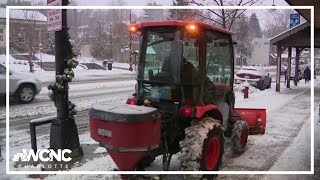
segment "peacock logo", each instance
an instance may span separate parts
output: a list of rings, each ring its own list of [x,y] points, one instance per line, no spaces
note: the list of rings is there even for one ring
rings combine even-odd
[[[26,150],[25,152],[15,154],[12,159],[12,161],[16,162],[21,161],[28,161],[27,156]]]
[[[72,158],[67,156],[66,158],[66,154],[70,154],[73,152],[69,149],[62,149],[64,150],[59,149],[55,151],[56,150],[50,149],[38,149],[36,152],[32,149],[28,151],[24,149],[22,149],[22,152],[20,152],[14,155],[12,159],[12,161],[16,162],[20,161],[21,162],[27,162],[31,160],[36,161],[40,160],[40,161],[44,162],[55,161],[62,162],[60,161],[67,162],[68,162],[72,160]]]

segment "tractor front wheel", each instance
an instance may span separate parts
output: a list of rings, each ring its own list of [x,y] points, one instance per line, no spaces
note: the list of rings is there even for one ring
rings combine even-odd
[[[218,171],[222,161],[222,157],[224,150],[224,146],[223,129],[218,121],[210,117],[207,117],[200,120],[193,120],[191,126],[185,129],[185,139],[180,142],[181,152],[180,160],[181,164],[181,171]],[[190,175],[187,177],[189,180],[191,176],[195,179],[214,179],[217,175]]]
[[[246,122],[241,120],[237,120],[234,125],[232,131],[231,139],[232,145],[232,151],[237,154],[240,154],[244,152],[248,137],[248,135],[249,131],[248,126]]]

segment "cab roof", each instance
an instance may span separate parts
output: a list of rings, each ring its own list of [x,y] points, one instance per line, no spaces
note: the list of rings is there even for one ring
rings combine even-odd
[[[148,27],[165,26],[184,26],[188,24],[195,24],[199,26],[207,29],[217,31],[226,34],[233,35],[234,33],[228,30],[214,26],[212,25],[197,21],[184,21],[172,20],[168,20],[166,21],[153,21],[143,22],[135,24],[137,26],[140,28]]]

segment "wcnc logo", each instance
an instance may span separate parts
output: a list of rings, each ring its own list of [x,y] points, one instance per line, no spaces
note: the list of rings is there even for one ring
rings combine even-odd
[[[13,156],[12,161],[16,162],[20,161],[21,162],[29,162],[30,160],[37,161],[39,160],[43,162],[50,162],[55,161],[62,162],[60,161],[67,162],[68,162],[72,160],[72,158],[70,157],[66,157],[66,154],[69,154],[73,152],[69,149],[62,149],[64,150],[59,149],[55,151],[52,149],[43,149],[37,150],[35,153],[32,149],[28,151],[24,149],[22,149],[22,153],[18,153]]]

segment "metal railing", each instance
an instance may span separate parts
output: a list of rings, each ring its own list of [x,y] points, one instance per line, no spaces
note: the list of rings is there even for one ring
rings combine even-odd
[[[55,114],[54,116],[50,116],[42,118],[35,119],[30,121],[30,129],[31,143],[31,147],[35,152],[37,151],[37,147],[36,132],[36,127],[42,125],[51,123],[53,119],[56,119],[57,117]]]

